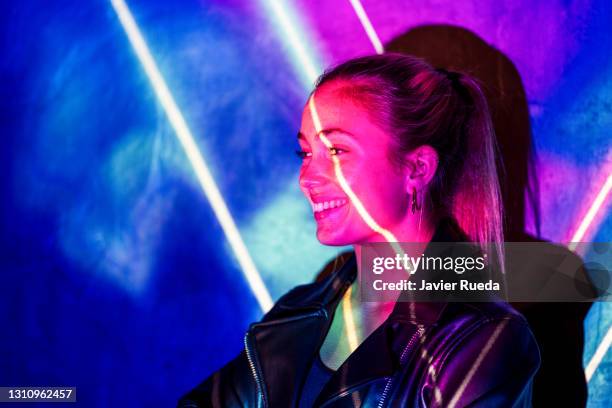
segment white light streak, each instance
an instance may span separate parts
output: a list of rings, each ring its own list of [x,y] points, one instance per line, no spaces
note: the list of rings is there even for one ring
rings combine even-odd
[[[181,145],[182,146],[202,188],[211,205],[216,216],[242,269],[244,275],[260,306],[264,312],[270,309],[273,303],[271,298],[241,237],[237,227],[221,194],[177,105],[161,74],[135,21],[125,1],[121,0],[111,0],[112,5],[127,35],[130,42],[150,81],[155,93],[169,120]]]
[[[375,30],[360,1],[361,0],[349,0],[358,17],[369,39],[377,54],[381,54],[384,52],[384,48]]]
[[[570,249],[574,250],[577,242],[580,242],[584,237],[587,230],[593,221],[596,215],[600,210],[606,201],[612,187],[612,173],[607,177],[606,181],[599,192],[596,196],[593,202],[570,241],[571,241],[569,245]]]
[[[589,382],[601,361],[612,344],[612,326],[611,326],[602,340],[585,369],[585,375],[587,383]]]
[[[500,334],[508,323],[508,320],[503,320],[495,329],[491,336],[479,354],[462,382],[448,405],[449,408],[454,408],[458,402],[463,393],[482,362],[489,352],[493,346]]]
[[[306,79],[306,88],[309,90],[314,84],[321,71],[315,62],[315,58],[311,56],[304,45],[306,41],[304,33],[299,34],[298,31],[303,31],[298,28],[297,18],[294,16],[290,17],[291,12],[282,0],[263,0],[265,5],[269,8],[279,25],[285,35],[283,38],[289,45],[299,62],[299,67]]]
[[[349,286],[345,295],[342,302],[343,310],[343,315],[346,327],[347,338],[351,352],[351,353],[356,350],[359,344],[357,337],[357,331],[353,315],[351,300],[352,286]]]

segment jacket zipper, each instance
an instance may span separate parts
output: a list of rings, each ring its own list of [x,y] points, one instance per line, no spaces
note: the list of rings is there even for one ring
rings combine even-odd
[[[412,347],[417,338],[421,336],[425,330],[423,327],[418,327],[417,331],[413,335],[404,349],[400,357],[400,365],[403,365],[405,362],[405,358],[409,349]],[[392,385],[394,376],[391,376],[387,381],[384,388],[380,399],[377,408],[383,408],[384,404]]]
[[[263,392],[263,385],[260,378],[259,379],[258,373],[253,360],[249,346],[248,335],[249,335],[248,330],[245,335],[244,340],[245,350],[249,365],[255,381],[256,385],[257,403],[257,407],[265,407],[265,402]]]

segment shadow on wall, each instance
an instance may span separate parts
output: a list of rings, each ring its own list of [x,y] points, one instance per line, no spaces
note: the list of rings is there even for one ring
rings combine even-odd
[[[435,67],[468,73],[480,81],[489,104],[502,160],[498,165],[506,218],[505,232],[507,241],[524,242],[541,241],[526,232],[525,220],[530,220],[537,236],[540,230],[539,191],[535,165],[536,159],[531,130],[529,112],[526,95],[520,75],[510,59],[473,33],[463,28],[445,25],[428,25],[412,29],[389,42],[385,47],[386,51],[410,54],[424,59]],[[587,388],[582,366],[582,356],[584,343],[583,322],[591,303],[516,303],[512,305],[526,316],[539,345],[543,362],[534,380],[533,406],[585,406],[587,398]],[[553,276],[552,264],[550,270],[540,272]]]
[[[532,211],[527,218],[533,220],[534,229],[539,236],[540,219],[537,175],[534,173],[535,155],[532,142],[530,120],[526,96],[521,78],[513,63],[501,52],[487,44],[473,33],[463,28],[439,25],[418,27],[392,40],[385,49],[390,52],[398,52],[413,55],[424,59],[436,68],[443,68],[468,73],[479,80],[488,101],[504,166],[498,163],[503,199],[508,220],[506,233],[507,241],[523,241],[526,216],[524,194],[526,194]]]

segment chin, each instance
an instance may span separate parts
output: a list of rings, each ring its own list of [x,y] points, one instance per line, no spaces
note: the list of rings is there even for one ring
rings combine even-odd
[[[322,236],[317,235],[317,240],[322,244],[328,246],[341,246],[350,245],[350,243],[347,243],[342,240],[339,239],[334,237]]]
[[[336,230],[331,231],[327,230],[323,230],[319,229],[316,235],[319,242],[324,245],[331,246],[347,246],[352,245],[361,241],[361,237],[353,233],[344,232]]]
[[[321,244],[329,246],[343,246],[350,245],[353,244],[342,235],[336,232],[321,232],[317,231],[317,239]]]

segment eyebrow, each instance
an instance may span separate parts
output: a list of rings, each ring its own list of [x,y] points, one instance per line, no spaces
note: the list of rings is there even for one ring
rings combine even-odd
[[[351,137],[355,136],[351,133],[343,129],[339,128],[327,128],[329,129],[324,129],[320,132],[318,133],[321,133],[327,136],[334,133],[340,133]],[[297,136],[298,140],[301,139],[306,140],[306,138],[303,133],[299,132],[298,132]]]

